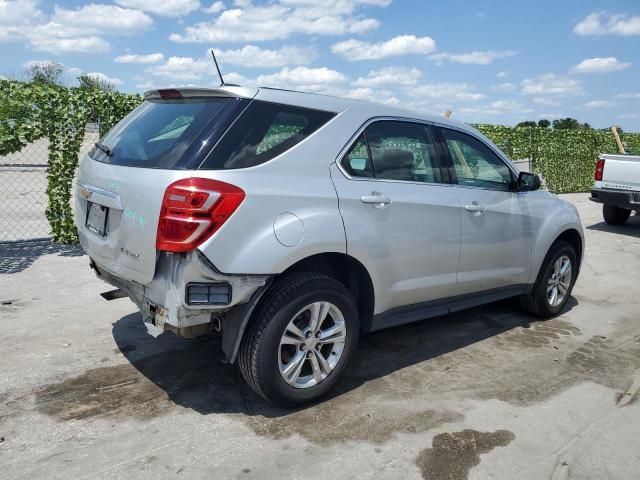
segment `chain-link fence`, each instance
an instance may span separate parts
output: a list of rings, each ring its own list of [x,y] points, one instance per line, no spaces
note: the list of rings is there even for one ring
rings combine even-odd
[[[41,139],[25,146],[20,152],[0,157],[0,242],[27,240],[46,238],[50,237],[50,228],[44,213],[48,202],[46,191],[47,183],[48,140]],[[88,152],[99,137],[97,129],[94,125],[88,125],[80,152],[80,158]]]

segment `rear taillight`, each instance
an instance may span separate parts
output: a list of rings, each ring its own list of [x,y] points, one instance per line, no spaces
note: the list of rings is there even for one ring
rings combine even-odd
[[[597,162],[595,171],[594,176],[595,181],[602,181],[603,177],[603,172],[605,164],[605,160],[603,159],[598,159]]]
[[[214,234],[235,211],[245,198],[244,191],[233,185],[216,180],[200,178],[189,178],[177,181],[167,187],[164,196],[159,219],[156,243],[156,249],[164,251],[177,252],[185,252],[193,250]]]

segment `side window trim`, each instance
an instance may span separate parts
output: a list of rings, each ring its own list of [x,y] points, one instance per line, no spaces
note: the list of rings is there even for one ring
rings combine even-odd
[[[445,141],[440,128],[435,125],[430,125],[429,128],[435,143],[436,151],[440,168],[441,178],[443,183],[456,185],[458,184],[457,175]]]
[[[511,165],[493,148],[480,138],[467,131],[450,126],[447,126],[439,124],[434,124],[432,127],[438,131],[438,138],[444,152],[447,162],[449,175],[451,179],[452,184],[466,188],[471,188],[483,190],[494,190],[490,188],[470,185],[460,185],[454,165],[453,158],[444,137],[443,130],[447,129],[458,132],[462,134],[467,135],[479,142],[497,157],[507,168],[509,170],[512,182],[515,182],[517,178],[517,173]]]
[[[454,182],[447,181],[448,171],[443,167],[442,158],[438,147],[439,137],[435,135],[437,126],[434,122],[419,119],[400,117],[390,117],[382,116],[380,117],[372,117],[362,124],[341,150],[334,162],[343,175],[349,180],[358,181],[368,181],[385,182],[436,185],[449,185]],[[439,176],[439,181],[435,182],[418,182],[402,180],[380,179],[375,177],[375,169],[366,130],[371,124],[382,121],[387,121],[418,124],[425,128],[427,136],[433,141],[436,152],[434,173]],[[372,177],[358,177],[350,175],[343,166],[343,162],[351,149],[362,136],[364,137],[367,148],[372,173]]]

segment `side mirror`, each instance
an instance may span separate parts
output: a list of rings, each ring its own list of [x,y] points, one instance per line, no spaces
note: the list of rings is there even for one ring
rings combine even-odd
[[[517,191],[533,191],[541,189],[541,182],[540,178],[536,175],[532,173],[526,172],[520,172],[518,177],[517,184]]]

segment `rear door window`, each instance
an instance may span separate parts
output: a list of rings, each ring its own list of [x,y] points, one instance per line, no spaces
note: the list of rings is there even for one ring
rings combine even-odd
[[[127,116],[99,142],[110,150],[109,154],[95,147],[89,155],[96,160],[115,165],[167,169],[179,168],[181,160],[188,149],[203,132],[206,126],[215,119],[229,102],[229,98],[213,97],[209,98],[197,98],[162,100],[149,100],[144,102]]]
[[[259,101],[253,101],[230,128],[200,168],[205,169],[234,169],[250,167],[264,163],[285,152],[312,134],[336,115],[330,112]]]
[[[424,125],[417,123],[397,121],[377,121],[368,126],[365,131],[347,153],[341,163],[344,169],[353,177],[373,177],[384,180],[397,180],[421,183],[440,183],[440,171],[434,144],[429,129]]]

